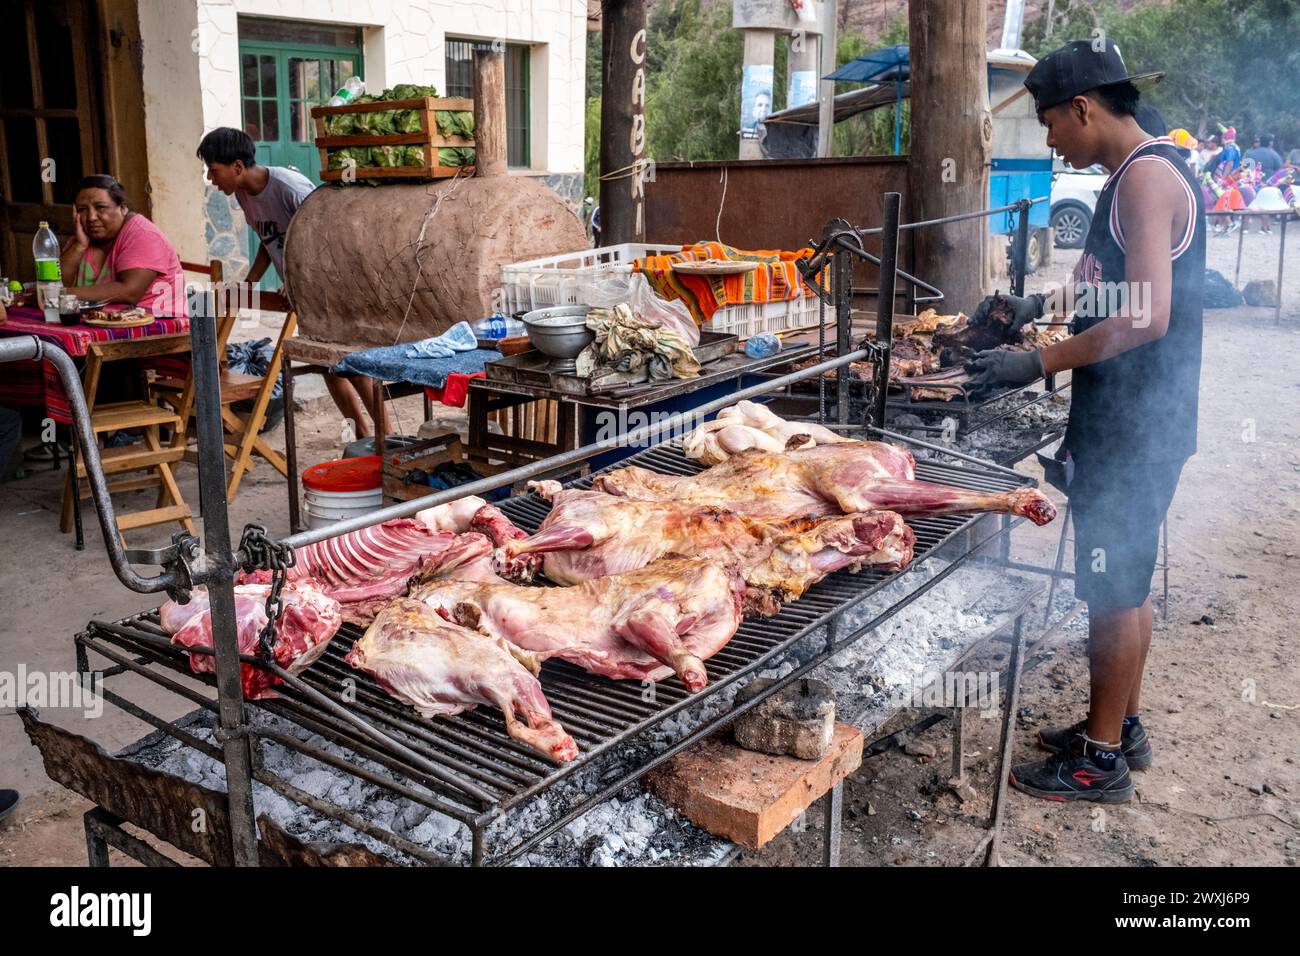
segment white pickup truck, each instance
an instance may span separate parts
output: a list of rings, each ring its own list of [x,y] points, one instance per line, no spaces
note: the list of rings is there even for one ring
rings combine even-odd
[[[1092,166],[1082,170],[1077,170],[1067,165],[1058,157],[1053,159],[1053,181],[1051,193],[1050,225],[1054,233],[1055,247],[1073,249],[1082,247],[1090,225],[1097,198],[1103,186],[1106,176],[1105,170],[1098,166]]]

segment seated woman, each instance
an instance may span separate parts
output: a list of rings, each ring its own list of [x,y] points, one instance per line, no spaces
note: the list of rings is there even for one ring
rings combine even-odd
[[[74,201],[74,233],[61,252],[61,268],[67,290],[81,299],[142,308],[157,317],[182,317],[187,315],[183,273],[177,253],[163,233],[146,217],[132,210],[123,186],[112,176],[92,175],[81,180]]]

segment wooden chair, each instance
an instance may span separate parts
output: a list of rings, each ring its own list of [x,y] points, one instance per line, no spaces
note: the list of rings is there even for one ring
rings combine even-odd
[[[260,437],[268,406],[282,367],[285,341],[296,333],[297,317],[287,300],[277,293],[261,293],[261,305],[269,311],[285,311],[285,319],[278,337],[265,376],[258,376],[222,370],[222,419],[231,440],[226,445],[226,453],[232,460],[227,490],[227,500],[234,500],[243,475],[253,467],[252,454],[256,452],[283,476],[289,479],[289,471],[284,456]],[[247,417],[242,417],[231,408],[232,403],[251,398],[253,406]]]
[[[254,464],[252,456],[256,452],[282,475],[288,478],[288,469],[284,456],[259,436],[282,364],[285,340],[296,332],[296,316],[285,296],[272,292],[261,292],[259,305],[266,311],[284,311],[286,315],[266,375],[261,376],[231,371],[225,364],[225,347],[238,317],[234,312],[218,312],[218,352],[221,362],[219,373],[221,412],[227,439],[224,444],[225,453],[232,461],[227,487],[227,501],[234,500],[243,476]],[[194,414],[192,389],[187,391],[185,383],[175,379],[160,379],[151,384],[154,393],[188,423]],[[230,407],[244,400],[253,401],[253,408],[245,418]],[[188,439],[187,427],[173,443],[184,449]]]
[[[141,429],[144,443],[100,450],[100,455],[111,494],[158,487],[158,495],[154,508],[133,512],[117,511],[119,533],[136,528],[178,521],[190,534],[195,532],[192,514],[177,484],[171,467],[183,458],[185,447],[164,446],[160,429],[167,428],[174,434],[184,429],[184,421],[176,411],[146,398],[100,405],[95,399],[103,369],[107,363],[189,353],[191,344],[187,333],[134,340],[95,342],[88,349],[83,385],[94,434],[98,435],[114,431]],[[60,530],[66,534],[74,529],[74,509],[80,508],[80,500],[74,500],[72,468],[66,477],[61,509]],[[80,447],[74,467],[79,480],[87,475]],[[77,482],[81,500],[91,496],[86,482]],[[145,472],[144,476],[115,478],[135,472]]]

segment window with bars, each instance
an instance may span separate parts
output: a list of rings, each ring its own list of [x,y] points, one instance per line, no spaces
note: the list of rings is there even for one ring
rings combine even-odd
[[[530,47],[522,44],[507,44],[505,52],[506,118],[507,126],[507,159],[509,167],[528,168],[531,164],[530,133]],[[446,46],[446,97],[473,97],[472,53],[476,41],[448,39]]]

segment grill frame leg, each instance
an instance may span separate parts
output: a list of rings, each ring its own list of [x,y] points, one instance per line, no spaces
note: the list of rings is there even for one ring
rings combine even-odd
[[[1007,700],[1002,723],[996,788],[994,792],[988,828],[987,845],[983,862],[985,866],[1000,866],[1000,834],[1002,814],[1009,787],[1009,772],[1014,740],[1014,731],[1023,662],[1023,613],[1016,618],[1013,628],[1009,663]]]
[[[842,834],[843,782],[842,780],[834,784],[823,799],[823,867],[836,868],[840,866]]]

